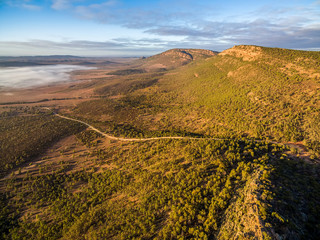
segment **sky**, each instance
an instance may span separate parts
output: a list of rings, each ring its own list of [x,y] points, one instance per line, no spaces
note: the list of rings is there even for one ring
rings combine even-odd
[[[198,48],[219,51],[241,44],[309,50],[320,50],[320,0],[220,0],[89,0],[0,0],[0,56],[54,55],[101,56],[149,56],[173,48]]]

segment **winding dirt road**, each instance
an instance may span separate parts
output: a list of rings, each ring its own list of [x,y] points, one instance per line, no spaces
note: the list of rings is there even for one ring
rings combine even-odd
[[[54,115],[58,117],[81,123],[87,126],[88,126],[89,129],[93,130],[102,135],[108,138],[113,140],[124,141],[146,141],[164,139],[176,139],[195,140],[218,140],[222,141],[227,140],[229,139],[215,138],[204,138],[184,137],[160,137],[140,138],[128,138],[116,137],[105,133],[96,128],[89,124],[83,121],[68,117],[64,116],[54,112],[51,109],[47,108],[45,108],[53,112]]]
[[[114,140],[136,142],[156,140],[165,139],[174,139],[195,140],[211,140],[222,141],[229,140],[231,139],[221,138],[206,138],[186,137],[160,137],[140,138],[128,138],[116,137],[105,133],[96,128],[89,124],[83,121],[68,117],[56,113],[49,108],[45,107],[44,109],[50,110],[55,116],[73,121],[81,123],[87,126],[88,126],[88,128],[93,130],[107,138]],[[302,156],[309,157],[309,153],[306,148],[302,144],[290,143],[282,143],[273,141],[263,140],[253,140],[251,141],[258,142],[265,142],[273,144],[283,145],[288,147],[297,149],[300,153]]]

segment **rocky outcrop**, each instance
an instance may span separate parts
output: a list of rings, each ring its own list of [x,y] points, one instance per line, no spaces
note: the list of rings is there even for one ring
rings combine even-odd
[[[241,58],[245,61],[254,61],[262,57],[262,48],[258,46],[244,45],[238,45],[240,46],[235,46],[229,49],[222,51],[224,52],[222,52],[218,54],[222,56],[226,55],[230,55],[236,57]]]

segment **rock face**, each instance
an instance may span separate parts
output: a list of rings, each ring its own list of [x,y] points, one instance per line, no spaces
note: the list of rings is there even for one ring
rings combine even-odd
[[[169,50],[160,54],[159,55],[162,56],[166,56],[179,57],[191,60],[201,59],[202,58],[206,58],[217,55],[217,52],[211,51],[212,50],[196,49],[173,49]],[[155,56],[159,56],[157,55],[155,55]]]
[[[234,56],[240,58],[241,58],[245,61],[254,61],[258,59],[262,56],[262,48],[257,46],[247,45],[238,45],[240,46],[235,46],[229,49],[225,50],[218,55],[222,55],[220,56],[229,55]]]

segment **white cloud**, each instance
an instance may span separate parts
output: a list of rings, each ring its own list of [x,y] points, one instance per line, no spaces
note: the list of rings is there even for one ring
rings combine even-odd
[[[72,6],[72,2],[74,1],[71,0],[53,0],[53,2],[51,6],[53,9],[58,10],[62,10],[70,8]]]
[[[29,4],[22,4],[21,7],[25,9],[32,10],[40,10],[43,8],[41,6]]]
[[[125,45],[118,43],[114,41],[103,41],[105,42],[92,41],[78,40],[76,41],[58,42],[43,40],[30,40],[32,41],[20,42],[13,42],[15,41],[10,42],[0,41],[0,48],[13,47],[21,48],[28,47],[42,49],[75,49],[73,50],[82,49],[108,49],[118,47],[125,47]]]
[[[115,0],[111,0],[101,3],[95,3],[87,5],[81,5],[80,3],[84,1],[78,0],[52,0],[52,3],[51,8],[55,9],[56,10],[61,10],[70,9],[75,11],[79,8],[84,10],[84,9],[89,11],[94,9],[97,10],[106,9],[104,8],[114,6],[119,2]],[[79,3],[80,4],[75,4],[75,3]]]
[[[153,54],[156,51],[157,47],[155,48],[153,40],[145,40],[131,41],[133,40],[128,38],[126,39],[115,39],[111,41],[89,41],[83,40],[73,41],[59,42],[40,40],[35,40],[20,42],[14,41],[10,42],[6,41],[0,41],[0,55],[5,56],[36,55],[65,55],[90,56],[130,56],[145,55],[152,51]]]
[[[258,4],[249,9],[243,8],[238,12],[217,10],[207,0],[200,3],[189,0],[161,0],[138,5],[128,3],[127,1],[115,0],[51,0],[51,7],[57,10],[65,10],[67,14],[81,18],[106,24],[97,35],[99,39],[125,38],[125,42],[110,40],[105,42],[90,41],[54,42],[39,41],[13,42],[11,46],[21,50],[26,46],[30,49],[40,49],[50,51],[72,50],[77,55],[87,55],[88,51],[104,52],[100,55],[107,55],[112,51],[124,52],[136,46],[138,54],[140,50],[156,50],[166,45],[171,46],[174,41],[180,40],[181,47],[187,46],[209,46],[218,51],[236,44],[251,44],[278,47],[303,49],[320,48],[320,34],[320,10],[316,1],[305,5],[296,3],[286,5],[276,4],[272,6]],[[135,41],[129,37],[161,39],[161,42]],[[26,5],[33,1],[19,0]],[[121,27],[121,33],[109,29],[116,29]],[[87,37],[82,35],[81,38],[94,39],[91,35]],[[133,33],[123,31],[123,29],[129,29]],[[2,56],[6,49],[2,46]],[[10,2],[18,3],[18,0],[11,0]],[[172,3],[168,9],[168,1]],[[76,50],[82,51],[77,54]],[[72,28],[69,33],[72,35]],[[10,43],[6,42],[9,47]],[[220,17],[215,16],[220,14]]]
[[[22,8],[29,10],[41,10],[42,8],[41,6],[34,4],[32,4],[31,5],[30,0],[19,0],[21,1],[15,0],[5,0],[4,3],[9,6],[11,7]]]

